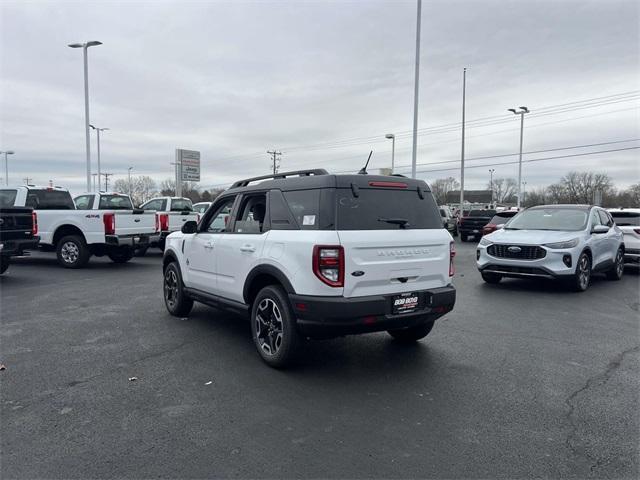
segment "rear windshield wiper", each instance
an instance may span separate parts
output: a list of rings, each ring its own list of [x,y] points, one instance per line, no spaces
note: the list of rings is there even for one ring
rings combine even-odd
[[[383,222],[391,224],[399,225],[402,229],[406,228],[410,226],[409,223],[408,219],[400,218],[378,218],[378,222]]]

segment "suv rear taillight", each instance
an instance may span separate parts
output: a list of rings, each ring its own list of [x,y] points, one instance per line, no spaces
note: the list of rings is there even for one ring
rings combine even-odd
[[[111,235],[115,234],[115,214],[113,213],[106,213],[103,215],[104,231],[105,235]]]
[[[322,282],[332,287],[344,287],[344,273],[345,267],[344,250],[342,246],[323,246],[315,245],[313,252],[313,272]]]
[[[455,244],[454,242],[450,242],[450,254],[449,273],[449,277],[453,277],[455,273],[454,258],[456,253],[455,248]]]
[[[37,215],[35,211],[33,211],[32,214],[32,230],[31,232],[33,236],[36,236],[38,233],[38,228]]]
[[[169,218],[168,214],[159,214],[157,215],[159,231],[168,231],[169,229]]]

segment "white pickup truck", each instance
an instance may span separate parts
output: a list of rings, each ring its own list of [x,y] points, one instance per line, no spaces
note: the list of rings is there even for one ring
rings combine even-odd
[[[156,233],[150,237],[149,246],[136,251],[136,255],[141,256],[145,254],[148,247],[157,247],[164,252],[165,240],[168,235],[173,232],[180,231],[183,225],[188,221],[199,221],[201,215],[193,210],[193,206],[190,199],[182,197],[156,197],[142,204],[140,208],[146,212],[151,211],[156,212]]]
[[[131,259],[135,249],[144,248],[148,243],[150,236],[155,233],[155,216],[128,210],[111,209],[101,210],[78,210],[69,192],[65,189],[58,187],[42,187],[28,185],[15,188],[6,188],[1,191],[3,196],[12,198],[13,206],[20,207],[32,207],[37,214],[40,245],[43,250],[56,251],[59,264],[66,268],[80,268],[86,265],[92,255],[100,256],[107,255],[114,263],[124,263]]]

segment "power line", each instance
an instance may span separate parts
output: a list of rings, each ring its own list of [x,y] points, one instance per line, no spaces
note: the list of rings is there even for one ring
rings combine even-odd
[[[523,160],[523,163],[528,163],[551,160],[567,158],[584,156],[615,152],[631,150],[640,149],[640,146],[633,146],[635,147],[630,147],[592,152],[588,152],[576,154],[549,157],[525,160]],[[490,163],[491,164],[473,165],[466,168],[482,168],[492,166],[500,166],[517,164],[519,161],[510,161],[512,162]],[[445,171],[458,170],[458,166],[453,168],[425,170],[417,171],[417,173],[428,173]]]

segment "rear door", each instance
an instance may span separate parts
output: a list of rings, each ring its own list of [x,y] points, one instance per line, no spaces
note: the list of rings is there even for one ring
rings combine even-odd
[[[400,186],[381,188],[361,188],[356,197],[351,189],[336,189],[336,213],[338,233],[345,257],[344,297],[356,297],[394,293],[408,293],[420,290],[442,287],[451,283],[449,272],[451,235],[443,228],[440,213],[430,192],[423,192],[422,197],[417,190],[407,190]]]

